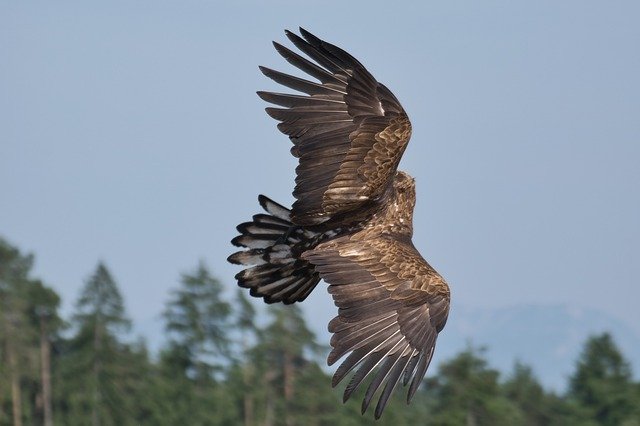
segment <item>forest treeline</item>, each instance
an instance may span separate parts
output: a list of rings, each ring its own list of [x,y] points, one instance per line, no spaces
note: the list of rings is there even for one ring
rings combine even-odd
[[[192,271],[183,274],[168,298],[162,316],[167,340],[158,354],[150,354],[143,340],[131,340],[130,324],[118,286],[106,265],[100,262],[89,275],[76,301],[73,315],[64,319],[59,314],[60,296],[50,287],[32,274],[33,258],[0,237],[0,425],[247,425],[361,425],[374,423],[372,414],[360,415],[361,394],[342,405],[340,389],[331,389],[330,375],[321,368],[328,349],[317,342],[297,306],[272,305],[267,310],[269,320],[257,322],[254,309],[242,290],[225,299],[222,285],[201,261]],[[405,403],[405,393],[399,388],[377,425],[640,425],[640,383],[634,381],[629,364],[608,333],[592,336],[585,343],[563,395],[545,390],[529,366],[518,363],[504,376],[489,366],[482,349],[470,347],[431,370],[410,406]]]

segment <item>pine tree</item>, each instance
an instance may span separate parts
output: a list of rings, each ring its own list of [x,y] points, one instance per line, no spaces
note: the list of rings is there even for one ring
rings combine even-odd
[[[303,421],[304,416],[309,414],[293,400],[299,389],[296,388],[296,380],[303,370],[313,363],[313,356],[319,354],[322,348],[316,343],[314,334],[307,326],[300,310],[296,305],[277,305],[273,304],[268,311],[273,319],[265,329],[260,331],[258,344],[254,349],[254,363],[261,367],[262,376],[258,384],[266,389],[264,414],[265,424],[276,424],[276,419],[282,419],[285,425],[297,424]]]
[[[630,365],[624,358],[608,332],[588,339],[578,360],[574,374],[570,378],[570,384],[568,396],[578,402],[593,420],[602,425],[620,425],[626,422],[630,423],[635,422],[640,423],[640,417],[637,417],[637,406],[640,401],[635,398],[634,387]]]
[[[130,323],[125,314],[123,299],[114,280],[104,263],[100,262],[95,271],[88,279],[76,303],[76,312],[72,320],[77,332],[69,344],[65,358],[63,384],[67,395],[65,415],[61,424],[89,424],[96,425],[133,424],[132,415],[127,410],[126,397],[123,392],[127,368],[127,358],[123,355],[129,350],[119,339],[120,334],[128,332],[130,328]]]
[[[236,325],[240,333],[241,346],[240,358],[241,360],[240,367],[242,378],[241,383],[243,407],[243,418],[245,426],[250,426],[254,424],[254,400],[252,383],[256,375],[255,367],[252,363],[247,362],[250,339],[254,338],[257,330],[255,323],[255,309],[242,290],[238,289],[236,295],[237,312],[236,317]]]
[[[31,392],[33,388],[37,389],[40,381],[38,374],[38,338],[39,334],[37,324],[32,320],[34,308],[31,298],[34,287],[43,286],[40,282],[29,277],[33,266],[34,258],[32,254],[23,254],[0,237],[0,366],[7,366],[0,369],[2,381],[10,384],[11,409],[13,424],[20,426],[24,421],[33,422],[37,411],[34,406],[37,391]]]
[[[46,426],[53,426],[52,379],[51,354],[52,344],[56,343],[60,338],[59,334],[64,324],[58,313],[60,298],[58,294],[38,280],[33,280],[28,287],[28,311],[32,328],[38,330],[38,340],[33,345],[39,347],[39,381],[38,392],[35,398],[41,402],[41,409],[39,415],[39,422]]]
[[[50,360],[51,342],[58,338],[58,334],[63,324],[57,313],[60,300],[58,295],[39,280],[30,277],[34,256],[23,254],[0,237],[0,380],[0,408],[4,405],[2,401],[3,390],[2,382],[10,384],[12,424],[34,423],[52,426],[52,390]],[[2,409],[0,409],[0,425],[2,422]]]
[[[510,377],[502,386],[504,395],[519,408],[522,415],[522,425],[529,425],[533,426],[540,425],[579,425],[583,421],[573,407],[561,398],[552,393],[547,393],[537,379],[529,366],[516,362]]]
[[[522,416],[515,406],[502,395],[498,380],[499,372],[489,368],[485,359],[481,356],[482,352],[470,347],[439,367],[438,376],[427,381],[428,395],[434,404],[428,424],[441,425],[465,425],[469,426],[522,424]]]
[[[2,382],[10,384],[10,392],[12,420],[15,426],[23,426],[23,406],[22,389],[20,384],[22,375],[28,370],[28,349],[33,331],[28,326],[27,310],[25,292],[28,280],[28,276],[33,264],[33,255],[24,255],[18,250],[0,237],[0,365],[5,366],[2,370]]]
[[[166,322],[165,328],[169,335],[170,343],[170,350],[177,356],[183,357],[182,363],[186,373],[189,377],[202,379],[212,377],[215,371],[220,371],[220,362],[229,356],[230,342],[228,335],[231,307],[221,296],[223,289],[222,284],[212,276],[204,263],[200,262],[193,274],[183,274],[180,288],[173,291],[163,315]]]
[[[172,419],[173,424],[187,423],[194,424],[220,424],[223,412],[227,417],[227,422],[235,423],[237,419],[235,412],[228,404],[229,395],[221,392],[221,382],[224,377],[224,370],[231,365],[231,341],[229,335],[231,327],[231,305],[222,298],[223,288],[221,283],[213,277],[204,263],[200,262],[193,272],[182,275],[180,287],[173,291],[164,311],[165,328],[169,337],[168,346],[162,351],[161,360],[163,382],[171,385],[162,387],[164,396],[167,400],[166,417]]]

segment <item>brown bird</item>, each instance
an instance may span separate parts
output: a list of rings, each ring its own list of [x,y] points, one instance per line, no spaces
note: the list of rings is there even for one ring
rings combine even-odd
[[[318,81],[309,81],[260,66],[263,74],[284,86],[305,94],[258,92],[260,98],[282,108],[266,108],[267,113],[280,122],[277,127],[293,141],[292,154],[299,159],[294,196],[296,200],[290,210],[261,195],[258,200],[266,212],[253,216],[253,221],[240,224],[237,228],[240,233],[231,243],[247,249],[233,254],[227,259],[232,263],[250,266],[236,275],[239,286],[250,289],[250,294],[269,303],[282,302],[286,304],[303,301],[322,279],[329,284],[328,290],[338,308],[338,315],[329,324],[332,350],[327,358],[329,366],[347,356],[333,376],[332,385],[336,385],[353,371],[344,393],[345,402],[367,377],[371,376],[362,406],[363,414],[378,390],[382,388],[374,415],[378,419],[398,382],[409,385],[407,403],[411,400],[419,386],[433,356],[437,336],[446,323],[449,311],[450,293],[447,283],[422,257],[411,242],[415,191],[414,178],[396,169],[411,136],[411,122],[396,97],[370,74],[360,62],[341,49],[320,39],[301,28],[301,37],[286,30],[286,36],[309,60],[274,41],[275,48],[288,62]]]

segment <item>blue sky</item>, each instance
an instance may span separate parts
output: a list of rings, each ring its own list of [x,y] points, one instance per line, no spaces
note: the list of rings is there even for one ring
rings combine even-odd
[[[241,1],[226,5],[203,1],[114,1],[102,4],[79,2],[1,2],[0,14],[0,235],[37,256],[36,273],[61,293],[68,313],[85,279],[101,258],[109,265],[124,294],[131,318],[159,331],[158,316],[180,273],[192,269],[203,258],[231,291],[238,268],[226,263],[236,225],[258,211],[257,193],[263,193],[285,204],[291,203],[295,162],[288,152],[291,143],[277,131],[254,91],[277,88],[257,71],[258,64],[292,71],[271,47],[270,40],[286,41],[282,29],[302,26],[351,52],[397,95],[412,119],[414,133],[400,168],[416,177],[418,197],[414,243],[451,285],[453,297],[451,321],[455,321],[455,304],[496,308],[520,304],[562,304],[609,314],[640,332],[638,267],[640,263],[640,34],[638,2],[554,1],[417,2],[403,5],[393,2],[265,2]],[[313,327],[322,331],[335,311],[321,286],[304,306]]]

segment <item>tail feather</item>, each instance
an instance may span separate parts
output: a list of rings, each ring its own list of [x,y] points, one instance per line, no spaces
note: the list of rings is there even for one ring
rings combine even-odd
[[[288,304],[304,300],[316,286],[320,278],[313,265],[298,256],[309,248],[317,234],[294,226],[290,220],[290,210],[260,194],[259,203],[267,213],[260,213],[253,216],[252,221],[239,224],[236,229],[241,233],[231,241],[235,246],[247,248],[229,256],[228,261],[235,264],[251,266],[235,275],[239,286],[250,289],[250,294],[255,297],[261,297],[268,303],[282,302]]]
[[[274,217],[282,220],[290,225],[291,225],[291,210],[275,202],[264,195],[260,194],[258,200],[263,209],[269,213]]]

